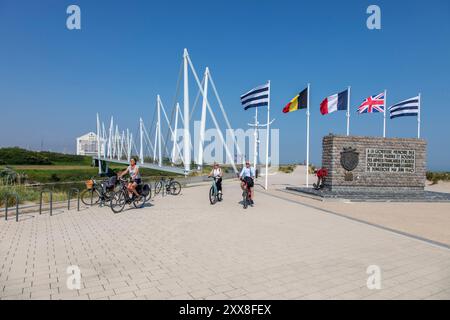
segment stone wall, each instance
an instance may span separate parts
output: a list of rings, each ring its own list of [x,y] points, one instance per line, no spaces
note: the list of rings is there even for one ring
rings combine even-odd
[[[328,169],[328,176],[325,181],[325,187],[330,190],[379,191],[395,191],[424,190],[426,178],[426,140],[418,139],[342,136],[328,135],[323,138],[322,166]],[[344,148],[354,148],[354,152],[359,154],[357,167],[351,171],[345,170],[341,162],[341,158]]]

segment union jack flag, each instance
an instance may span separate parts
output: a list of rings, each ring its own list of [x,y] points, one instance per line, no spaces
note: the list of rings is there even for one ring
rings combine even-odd
[[[359,114],[366,113],[384,113],[385,111],[385,98],[384,93],[380,93],[380,94],[368,97],[358,108],[358,112]]]

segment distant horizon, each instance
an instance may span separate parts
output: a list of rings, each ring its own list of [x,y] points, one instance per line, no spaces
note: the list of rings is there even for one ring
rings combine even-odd
[[[60,153],[70,155],[76,155],[76,151],[71,152],[67,152],[52,150],[44,150],[32,149],[24,147],[18,146],[0,146],[0,149],[7,148],[19,148],[35,152],[49,152]],[[298,165],[306,165],[303,163],[307,161],[305,160],[306,161],[294,162],[281,162],[280,161],[279,166]],[[431,168],[427,166],[427,170],[429,171],[438,172],[450,172],[450,170],[446,169]],[[316,163],[309,163],[316,168],[320,166]],[[86,157],[90,157],[92,156],[86,155],[81,155],[80,156]],[[260,163],[259,163],[258,165],[264,165]]]

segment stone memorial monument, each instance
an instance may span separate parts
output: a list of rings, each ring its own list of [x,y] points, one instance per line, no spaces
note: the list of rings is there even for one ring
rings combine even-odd
[[[424,191],[426,176],[426,141],[422,139],[369,137],[328,135],[323,138],[322,166],[328,170],[328,175],[324,184],[325,189],[333,191],[357,191],[361,192],[408,191]]]

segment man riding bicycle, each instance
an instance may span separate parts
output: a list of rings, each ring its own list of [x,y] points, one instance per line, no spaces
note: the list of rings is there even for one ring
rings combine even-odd
[[[214,165],[214,166],[209,175],[209,177],[214,177],[212,178],[216,179],[216,184],[218,193],[222,194],[222,180],[223,174],[222,169],[221,169],[219,164],[215,162]]]
[[[253,191],[255,175],[255,171],[254,167],[251,167],[250,162],[246,160],[245,166],[242,170],[239,176],[241,180],[241,190],[245,190],[246,186],[249,189],[250,193],[250,202],[253,206],[254,202],[253,200],[254,198],[254,191]]]
[[[136,189],[138,185],[142,183],[141,176],[140,177],[139,167],[136,163],[136,159],[132,158],[130,161],[130,166],[127,167],[127,169],[117,175],[120,178],[128,173],[131,177],[131,181],[128,185],[127,189],[129,193],[130,197],[133,193],[135,195],[138,200],[140,196]]]

